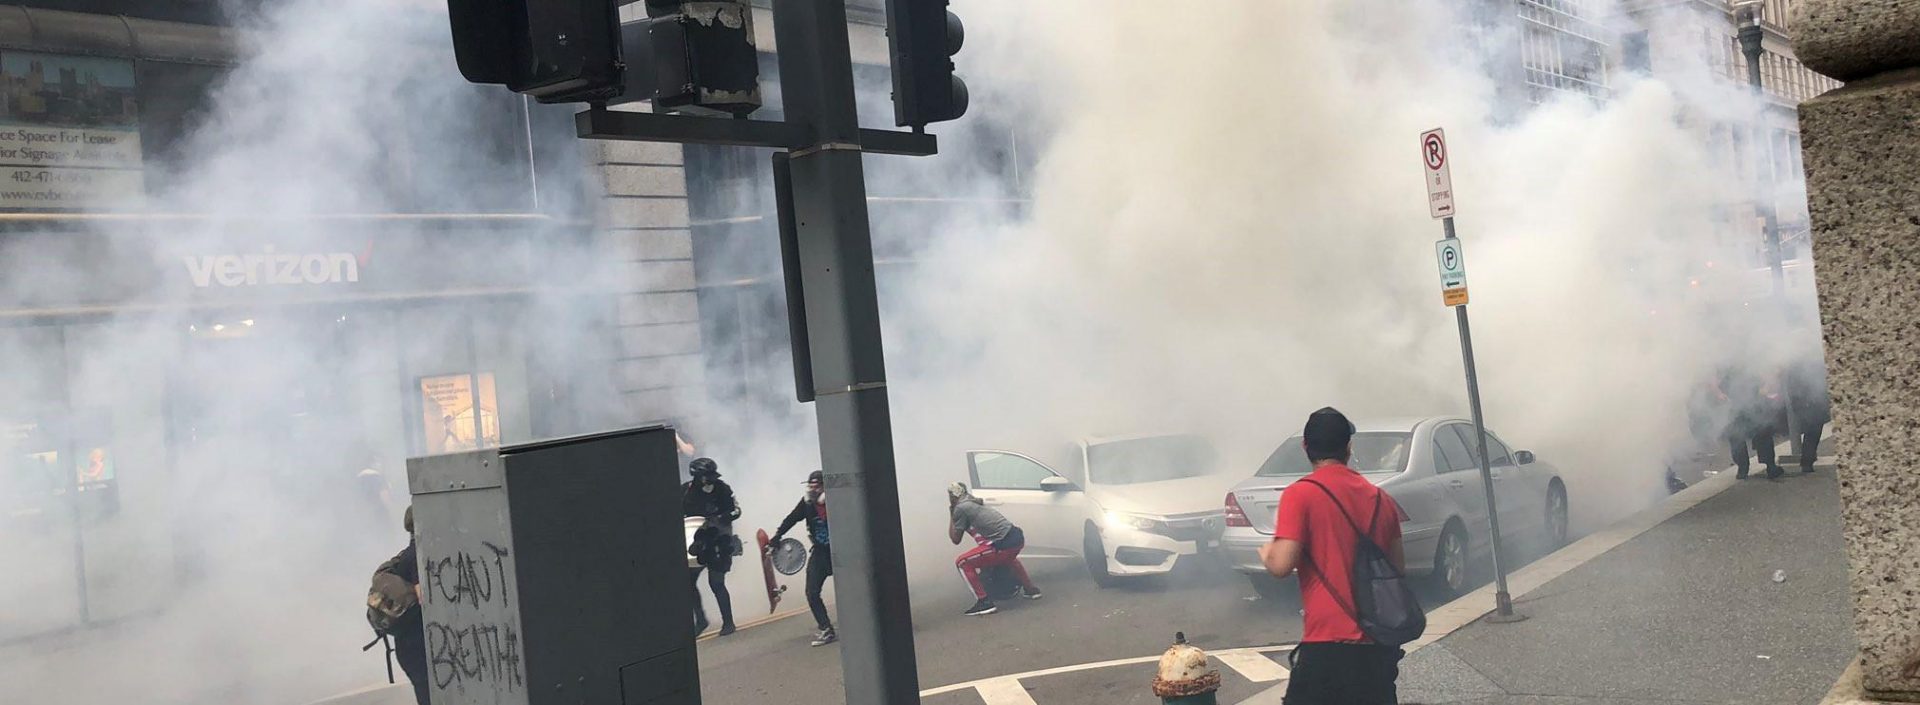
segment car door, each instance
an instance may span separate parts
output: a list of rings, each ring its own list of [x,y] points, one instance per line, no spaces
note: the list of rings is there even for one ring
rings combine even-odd
[[[1488,437],[1488,450],[1495,479],[1495,487],[1504,537],[1535,537],[1543,530],[1545,510],[1544,503],[1544,488],[1531,480],[1528,470],[1515,462],[1511,447],[1490,431]]]
[[[1487,447],[1495,497],[1504,539],[1530,535],[1532,519],[1540,513],[1530,508],[1531,503],[1524,479],[1519,475],[1508,448],[1489,430],[1487,437]],[[1478,439],[1471,424],[1454,424],[1469,454],[1474,470],[1480,466]]]
[[[1028,546],[1027,555],[1041,552],[1077,556],[1082,537],[1080,529],[1087,500],[1083,490],[1069,481],[1065,490],[1044,489],[1042,483],[1050,478],[1066,479],[1046,465],[1023,454],[998,450],[974,450],[967,453],[972,493],[986,505],[997,509],[1024,532]]]
[[[1465,440],[1472,434],[1468,424],[1450,423],[1435,430],[1432,447],[1436,455],[1435,470],[1445,466],[1446,471],[1437,474],[1437,481],[1444,486],[1446,494],[1458,510],[1467,530],[1469,550],[1477,553],[1490,547],[1490,532],[1485,491],[1480,477],[1477,455],[1470,450]]]

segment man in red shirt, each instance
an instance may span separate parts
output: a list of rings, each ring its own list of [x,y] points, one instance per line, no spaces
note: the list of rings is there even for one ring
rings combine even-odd
[[[1345,416],[1329,406],[1310,415],[1303,434],[1303,447],[1315,470],[1284,490],[1279,507],[1273,541],[1260,550],[1264,565],[1272,575],[1284,578],[1298,570],[1304,613],[1303,637],[1293,653],[1292,674],[1284,701],[1288,705],[1395,705],[1398,662],[1405,653],[1398,647],[1375,644],[1364,635],[1356,620],[1351,575],[1357,539],[1354,524],[1367,529],[1371,539],[1385,551],[1397,569],[1405,570],[1400,524],[1403,516],[1397,504],[1371,482],[1347,466],[1355,428]]]

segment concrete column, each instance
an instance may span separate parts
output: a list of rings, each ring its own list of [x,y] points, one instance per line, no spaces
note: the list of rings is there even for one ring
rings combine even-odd
[[[599,209],[599,249],[609,261],[617,303],[614,324],[613,379],[631,421],[639,422],[693,415],[704,388],[700,319],[696,292],[682,145],[612,141],[583,141],[589,163],[605,186]]]
[[[1920,703],[1920,680],[1904,674],[1920,657],[1920,479],[1915,453],[1920,447],[1920,0],[1803,0],[1795,20],[1797,54],[1807,66],[1846,85],[1800,106],[1819,295],[1834,406],[1834,423],[1857,635],[1862,649],[1857,675],[1863,692],[1835,702],[1863,702],[1870,698]]]

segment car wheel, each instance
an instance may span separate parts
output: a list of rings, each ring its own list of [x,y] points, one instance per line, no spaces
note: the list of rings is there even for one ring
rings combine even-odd
[[[1085,537],[1083,543],[1083,555],[1090,574],[1098,587],[1105,588],[1114,586],[1118,580],[1109,570],[1103,543],[1097,528],[1089,524],[1085,530]]]
[[[1255,593],[1263,600],[1271,602],[1284,604],[1290,601],[1297,601],[1298,591],[1291,588],[1281,579],[1265,574],[1255,574],[1248,576]]]
[[[1455,596],[1463,593],[1467,587],[1470,566],[1466,537],[1465,533],[1457,523],[1448,523],[1437,545],[1434,564],[1433,581],[1449,596]]]
[[[1546,512],[1547,541],[1549,542],[1549,550],[1556,550],[1566,545],[1569,538],[1569,507],[1567,494],[1563,484],[1556,478],[1549,486],[1545,504]]]

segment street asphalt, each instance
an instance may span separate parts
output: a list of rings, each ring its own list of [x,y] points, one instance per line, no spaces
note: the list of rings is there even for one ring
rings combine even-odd
[[[998,696],[984,695],[970,685],[924,698],[929,705],[1149,705],[1160,702],[1148,689],[1156,667],[1152,661],[1170,645],[1177,631],[1208,651],[1287,645],[1298,639],[1301,627],[1297,598],[1275,601],[1258,599],[1243,576],[1200,558],[1184,562],[1172,575],[1097,588],[1078,559],[1028,557],[1024,561],[1046,597],[1038,601],[1004,601],[1000,613],[977,618],[961,615],[972,599],[958,576],[914,585],[914,623],[921,689],[926,690],[1010,676],[1021,676]],[[782,607],[804,613],[750,627],[728,637],[704,639],[699,646],[703,701],[708,705],[759,705],[775,703],[837,703],[843,701],[838,647],[809,647],[814,623],[805,615],[798,577],[785,580],[791,588]],[[1219,702],[1237,702],[1272,688],[1277,681],[1255,681],[1216,659],[1224,680]],[[410,700],[403,686],[373,690],[330,701],[326,705],[406,705]],[[1585,632],[1556,633],[1571,641],[1630,628],[1618,615],[1636,612],[1615,608]],[[1698,559],[1677,546],[1651,569],[1630,562],[1611,569],[1633,575]],[[1583,602],[1554,598],[1557,588],[1537,594],[1538,606],[1588,615],[1594,610]],[[1715,460],[1703,454],[1681,468],[1681,478],[1695,482]],[[1285,664],[1283,648],[1249,655]],[[1564,617],[1544,615],[1523,629],[1559,624]],[[1427,605],[1440,605],[1448,598],[1429,589],[1421,596]],[[1089,664],[1130,659],[1136,662],[1086,669]],[[1491,580],[1484,560],[1476,582]],[[1620,560],[1623,548],[1603,556],[1610,563]],[[1540,553],[1522,551],[1516,566]],[[1811,484],[1797,480],[1765,489]],[[1430,647],[1435,656],[1456,649]],[[1410,677],[1422,661],[1408,661]],[[1063,672],[1025,675],[1055,669]]]

